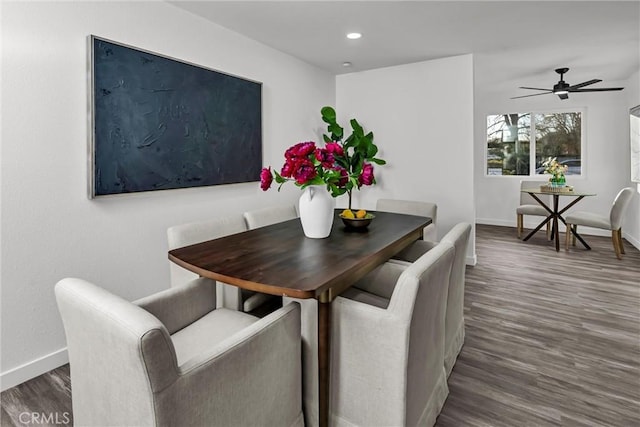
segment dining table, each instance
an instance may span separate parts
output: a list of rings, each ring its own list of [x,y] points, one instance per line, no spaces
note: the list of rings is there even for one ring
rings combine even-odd
[[[533,230],[522,240],[527,241],[544,226],[550,221],[552,222],[552,237],[555,241],[555,246],[556,252],[559,252],[560,245],[559,240],[559,221],[566,225],[566,221],[562,215],[581,200],[586,197],[596,195],[595,193],[576,190],[571,187],[548,190],[542,186],[537,188],[522,189],[521,192],[527,193],[534,199],[548,212],[548,216]],[[591,248],[578,233],[577,230],[567,227],[567,233],[572,233],[581,243],[586,249],[590,250]],[[552,206],[548,206],[539,196],[542,195],[552,195]],[[568,204],[560,209],[560,197],[569,197],[573,198]]]
[[[169,259],[184,268],[204,277],[245,289],[268,294],[304,299],[313,298],[318,301],[318,369],[319,391],[319,426],[328,427],[330,384],[330,337],[331,302],[353,284],[415,241],[422,238],[424,227],[432,223],[432,218],[404,214],[384,212],[371,212],[375,217],[366,229],[353,229],[345,226],[339,216],[339,210],[335,210],[333,225],[329,237],[321,239],[306,238],[298,218],[168,251]]]

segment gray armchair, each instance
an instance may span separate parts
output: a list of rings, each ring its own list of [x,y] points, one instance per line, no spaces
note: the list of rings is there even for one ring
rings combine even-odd
[[[518,238],[521,238],[524,227],[524,215],[542,216],[547,217],[550,213],[542,206],[529,194],[525,192],[520,192],[520,205],[516,208],[517,224],[517,232]],[[528,189],[539,188],[541,184],[541,181],[530,181],[522,180],[520,183],[520,189]],[[546,202],[547,206],[549,206],[550,196],[546,195],[537,195],[541,200]],[[550,220],[546,225],[546,231],[547,239],[550,240],[551,236]]]
[[[449,377],[454,365],[464,343],[465,332],[464,317],[464,303],[466,260],[467,247],[471,231],[471,225],[467,223],[459,223],[446,234],[441,241],[451,243],[455,248],[455,254],[448,289],[445,327],[446,331],[445,340],[445,371]],[[397,258],[405,262],[413,263],[427,252],[437,246],[436,242],[418,241],[398,254]]]
[[[167,231],[168,246],[170,250],[246,231],[248,228],[243,215],[238,214],[204,221],[171,226]],[[264,295],[220,282],[218,284],[219,306],[247,312],[252,311],[265,302]],[[170,261],[171,286],[181,286],[198,277],[195,273],[189,271]]]
[[[244,217],[249,229],[253,229],[262,227],[293,219],[297,218],[298,216],[295,205],[287,205],[285,206],[272,206],[245,212]]]
[[[332,305],[331,416],[334,426],[433,426],[448,394],[447,378],[444,368],[445,322],[447,291],[452,263],[454,259],[454,246],[447,242],[442,242],[410,265],[387,263],[360,281],[356,295],[348,291],[335,299]],[[361,297],[365,291],[375,289],[377,293],[390,294],[388,306],[383,308],[364,302]],[[374,283],[378,279],[383,278],[382,283]]]
[[[425,227],[423,233],[423,239],[433,241],[437,240],[437,204],[428,202],[390,199],[379,199],[376,204],[376,210],[380,211],[405,214],[429,217],[432,219],[432,223]]]
[[[615,253],[618,259],[622,259],[622,254],[625,254],[622,238],[622,222],[624,213],[633,196],[634,190],[630,187],[622,189],[615,198],[612,207],[608,216],[590,212],[581,211],[567,214],[565,218],[567,227],[566,240],[566,249],[569,249],[570,236],[573,234],[569,230],[571,227],[576,233],[578,225],[601,229],[610,230],[612,234],[612,241]],[[573,244],[575,247],[575,236],[573,236]]]
[[[302,426],[300,352],[300,308],[296,303],[280,309],[262,319],[240,312],[216,307],[215,287],[213,281],[198,279],[184,286],[170,289],[140,300],[135,305],[84,280],[70,278],[60,281],[54,289],[66,333],[71,371],[73,414],[75,425],[198,426]]]

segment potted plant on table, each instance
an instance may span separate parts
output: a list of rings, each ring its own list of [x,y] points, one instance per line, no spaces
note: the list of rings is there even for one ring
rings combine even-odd
[[[551,187],[563,187],[566,185],[566,181],[565,174],[568,170],[568,166],[559,164],[556,157],[550,157],[541,164],[545,168],[544,171],[545,174],[550,174],[551,176],[549,180]]]
[[[305,191],[300,199],[299,212],[305,235],[315,238],[323,238],[329,235],[333,219],[333,198],[347,193],[349,197],[349,212],[351,208],[351,197],[353,189],[375,184],[372,163],[383,165],[385,161],[375,157],[378,149],[373,142],[373,132],[365,134],[363,129],[355,119],[350,120],[353,133],[343,141],[344,130],[336,121],[335,110],[331,107],[323,107],[321,111],[323,121],[327,122],[329,135],[323,135],[325,147],[318,147],[314,141],[301,142],[287,149],[284,154],[285,162],[279,173],[269,167],[262,169],[260,176],[262,190],[266,191],[270,188],[274,180],[279,184],[278,191],[284,183],[291,181]],[[317,191],[318,186],[325,186],[327,191]]]

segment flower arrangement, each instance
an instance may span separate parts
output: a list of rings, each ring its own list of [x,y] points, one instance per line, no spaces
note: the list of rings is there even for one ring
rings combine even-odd
[[[270,188],[274,180],[279,184],[278,191],[285,182],[290,181],[303,189],[310,185],[326,185],[327,189],[334,198],[347,193],[349,196],[349,209],[351,209],[351,196],[353,189],[359,189],[363,186],[375,185],[375,180],[373,163],[384,165],[385,161],[375,157],[378,151],[377,147],[373,142],[373,132],[365,134],[362,127],[354,118],[350,121],[353,131],[351,135],[343,141],[344,130],[336,121],[335,110],[331,107],[323,107],[321,111],[323,121],[328,124],[327,130],[331,135],[323,135],[325,144],[324,148],[318,147],[314,141],[301,142],[287,149],[284,154],[285,162],[279,173],[270,167],[262,169],[260,176],[262,190],[266,192]]]
[[[271,170],[271,167],[263,168],[260,175],[262,191],[266,191],[270,188],[275,176],[276,183],[280,184],[278,191],[285,182],[291,181],[303,189],[310,185],[326,185],[332,196],[336,197],[345,192],[341,190],[349,179],[347,170],[339,165],[336,161],[336,157],[343,155],[343,148],[337,143],[327,143],[324,148],[320,148],[312,141],[296,143],[284,152],[285,162],[281,169],[280,173]]]
[[[550,157],[541,164],[545,168],[543,173],[552,175],[549,180],[553,184],[559,184],[563,185],[565,182],[565,174],[568,169],[568,165],[562,165],[557,162],[557,158],[553,157],[554,158]]]

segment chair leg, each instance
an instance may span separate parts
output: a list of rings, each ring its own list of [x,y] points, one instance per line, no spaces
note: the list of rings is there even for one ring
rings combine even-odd
[[[550,241],[551,239],[551,221],[548,221],[546,225],[546,232],[547,240]]]
[[[621,253],[624,254],[626,254],[625,253],[622,236],[621,229],[621,227],[618,231],[618,239],[620,250]]]
[[[571,231],[571,224],[567,223],[566,225],[566,229],[565,246],[565,250],[569,250],[569,247],[572,234]]]
[[[612,230],[612,241],[616,255],[617,258],[621,260],[622,258],[620,241],[619,243],[618,239],[619,235],[617,230]]]
[[[572,239],[572,246],[576,246],[576,238],[574,232],[575,233],[577,233],[577,229],[578,225],[577,224],[573,225],[573,231],[574,233],[571,233]]]
[[[517,214],[517,237],[520,239],[522,235],[523,227],[523,215],[521,214]]]

